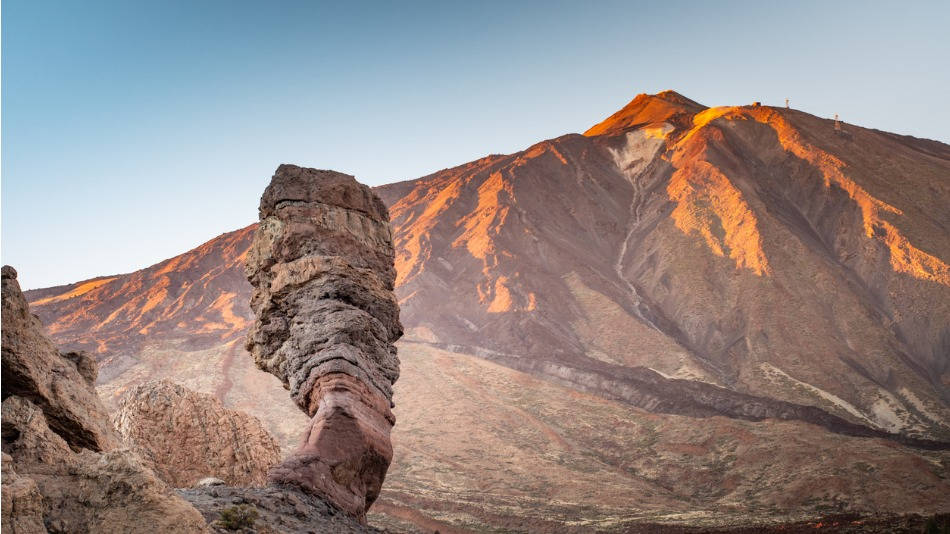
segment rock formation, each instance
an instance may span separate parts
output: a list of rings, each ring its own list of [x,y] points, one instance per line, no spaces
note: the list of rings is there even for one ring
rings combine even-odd
[[[43,334],[40,321],[31,315],[16,279],[16,271],[7,265],[2,270],[2,446],[3,450],[2,531],[13,533],[77,532],[137,532],[145,525],[157,532],[204,532],[207,526],[198,511],[178,497],[128,450],[115,449],[120,442],[92,385],[96,376],[96,362],[82,353],[60,354]]]
[[[269,476],[272,483],[296,485],[307,492],[322,496],[351,516],[364,521],[365,513],[378,495],[392,456],[390,432],[395,420],[392,411],[392,386],[398,376],[399,361],[393,344],[402,334],[398,304],[393,294],[395,277],[394,253],[387,209],[371,190],[346,174],[281,164],[260,202],[260,224],[246,261],[246,274],[254,289],[250,305],[257,318],[248,335],[247,347],[259,367],[281,379],[297,406],[312,418],[302,443],[289,459],[273,469]]]
[[[116,428],[127,445],[141,456],[162,480],[174,487],[189,487],[208,477],[220,478],[225,484],[236,486],[264,485],[268,468],[280,462],[280,447],[257,418],[238,411],[227,409],[212,395],[197,393],[165,379],[135,386],[123,396],[119,403],[120,408],[113,418]]]
[[[4,399],[12,395],[24,398],[41,409],[51,430],[65,439],[71,446],[99,451],[110,449],[119,443],[107,414],[99,401],[94,388],[97,371],[95,361],[83,351],[60,354],[51,341],[44,335],[42,325],[31,313],[16,281],[16,272],[11,266],[4,266],[2,274],[3,286],[2,377]]]

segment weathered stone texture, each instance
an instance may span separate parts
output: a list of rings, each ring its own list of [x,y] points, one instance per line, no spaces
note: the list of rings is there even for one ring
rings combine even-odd
[[[120,441],[93,386],[97,374],[95,360],[82,353],[60,354],[43,333],[41,323],[30,314],[11,267],[2,267],[3,356],[2,446],[3,450],[2,531],[17,534],[56,532],[141,532],[144,525],[154,532],[204,532],[208,528],[199,512],[179,497],[129,450],[116,448]]]
[[[280,461],[280,447],[258,419],[242,412],[226,408],[212,395],[197,393],[171,381],[161,380],[135,386],[122,397],[119,409],[113,420],[125,443],[142,457],[161,479],[174,487],[189,487],[208,477],[217,477],[229,485],[240,486],[263,485],[266,481],[267,470]]]
[[[119,440],[95,391],[94,383],[97,375],[95,360],[86,353],[76,352],[61,354],[45,335],[39,319],[32,315],[16,280],[16,270],[5,265],[2,269],[2,395],[4,399],[14,395],[27,399],[41,409],[52,431],[59,435],[74,449],[86,448],[97,451],[107,450],[116,446]]]
[[[399,361],[393,344],[402,334],[398,304],[393,293],[395,279],[393,239],[386,208],[368,187],[341,173],[281,165],[261,198],[259,227],[246,261],[246,273],[254,289],[250,306],[258,318],[249,332],[247,346],[260,368],[281,378],[297,405],[312,418],[305,439],[292,457],[270,471],[274,483],[292,483],[311,493],[320,494],[347,513],[360,519],[378,495],[391,458],[392,386],[398,377]]]

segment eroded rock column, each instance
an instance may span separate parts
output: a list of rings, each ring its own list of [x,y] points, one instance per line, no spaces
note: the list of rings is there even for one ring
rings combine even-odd
[[[368,187],[338,172],[280,165],[260,202],[260,225],[246,260],[246,274],[254,289],[250,305],[257,318],[248,335],[247,346],[259,367],[281,379],[298,406],[312,418],[303,441],[291,457],[269,472],[270,483],[297,485],[304,490],[324,497],[345,512],[363,521],[367,509],[376,500],[392,457],[390,432],[395,420],[392,413],[392,386],[398,377],[399,361],[393,344],[402,334],[398,305],[393,293],[395,277],[394,252],[387,208]]]

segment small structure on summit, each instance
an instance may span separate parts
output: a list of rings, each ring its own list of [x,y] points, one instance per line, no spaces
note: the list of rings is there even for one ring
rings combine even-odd
[[[834,121],[834,132],[837,136],[842,137],[847,140],[852,140],[852,134],[846,130],[842,129],[838,114],[835,114]]]
[[[278,377],[290,391],[291,398],[311,419],[302,443],[290,457],[269,471],[270,484],[293,484],[308,493],[320,496],[360,522],[378,496],[393,453],[389,434],[395,421],[391,410],[393,386],[399,374],[399,362],[394,344],[402,335],[398,303],[393,293],[395,281],[394,251],[387,207],[370,189],[347,174],[281,164],[260,200],[260,225],[246,259],[245,272],[253,288],[251,307],[257,318],[249,332],[246,345],[258,367]]]

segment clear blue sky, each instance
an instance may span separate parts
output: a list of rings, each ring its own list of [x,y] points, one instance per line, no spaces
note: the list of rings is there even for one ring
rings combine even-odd
[[[142,268],[256,220],[256,201],[279,162],[342,170],[371,185],[409,179],[493,153],[514,152],[546,138],[584,130],[638,94],[671,88],[706,105],[739,104],[757,100],[780,105],[790,96],[793,107],[871,127],[950,142],[950,2],[911,3],[835,2],[606,2],[385,2],[95,1],[5,0],[2,9],[2,261],[18,268],[23,287],[41,287]]]

